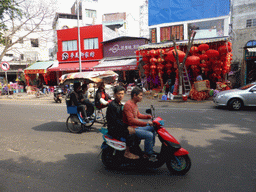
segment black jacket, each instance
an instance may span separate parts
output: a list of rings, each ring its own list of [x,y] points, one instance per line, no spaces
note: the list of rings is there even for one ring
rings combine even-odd
[[[108,106],[106,114],[107,124],[108,130],[108,134],[115,138],[119,138],[122,137],[126,138],[129,135],[128,126],[127,124],[123,123],[122,119],[123,117],[123,104],[120,104],[115,101],[117,100],[113,100]]]
[[[95,101],[95,105],[96,107],[100,107],[101,105],[100,100],[102,97],[102,93],[104,93],[105,95],[105,100],[107,101],[111,99],[109,95],[105,92],[105,90],[102,92],[98,89],[96,92]]]

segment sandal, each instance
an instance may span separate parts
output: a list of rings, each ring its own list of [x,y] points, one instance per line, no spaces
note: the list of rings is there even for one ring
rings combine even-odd
[[[131,153],[125,153],[124,156],[125,158],[132,159],[139,159],[139,156],[136,155]]]

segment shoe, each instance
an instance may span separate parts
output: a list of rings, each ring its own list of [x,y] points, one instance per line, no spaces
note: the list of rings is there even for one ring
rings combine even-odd
[[[124,155],[125,158],[132,159],[139,159],[139,156],[135,155],[136,154],[128,153],[126,152]]]
[[[148,154],[144,154],[143,157],[143,158],[147,158],[149,160],[147,161],[152,161],[153,162],[158,161],[157,156],[156,154],[150,154],[152,155]]]
[[[83,121],[87,123],[91,122],[90,121],[89,118],[85,117],[87,118],[83,118]]]

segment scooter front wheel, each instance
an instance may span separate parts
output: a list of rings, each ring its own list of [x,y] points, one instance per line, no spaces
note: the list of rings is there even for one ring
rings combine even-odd
[[[82,127],[80,122],[77,116],[74,116],[70,115],[67,120],[66,123],[67,128],[70,132],[75,133],[80,133],[82,131]]]
[[[166,162],[167,167],[170,172],[176,175],[184,175],[190,170],[191,166],[191,161],[188,155],[183,155],[185,156],[175,156]]]

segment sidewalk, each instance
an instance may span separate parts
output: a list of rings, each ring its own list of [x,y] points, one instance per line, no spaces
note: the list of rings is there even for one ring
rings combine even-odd
[[[161,100],[157,98],[153,98],[152,96],[148,95],[144,95],[143,98],[142,103],[146,104],[153,103],[192,103],[199,103],[212,102],[212,100],[211,98],[207,100],[200,101],[192,100],[188,98],[187,101],[183,101],[182,97],[180,96],[175,96],[173,100]],[[1,99],[18,100],[41,100],[48,101],[46,100],[53,101],[53,93],[50,93],[48,96],[42,95],[38,98],[33,94],[31,95],[26,94],[28,93],[15,93],[12,95],[1,95],[0,97],[0,101]],[[125,94],[125,96],[123,100],[124,102],[128,101],[131,97],[130,94]]]

